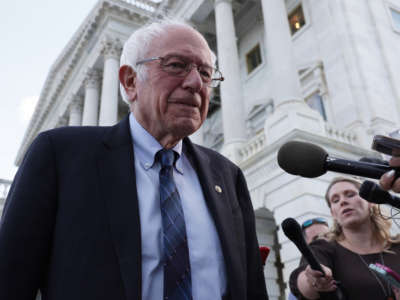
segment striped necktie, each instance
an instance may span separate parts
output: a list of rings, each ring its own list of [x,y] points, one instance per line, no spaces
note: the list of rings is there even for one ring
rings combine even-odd
[[[173,172],[174,154],[173,150],[162,149],[157,153],[161,168],[159,175],[160,189],[160,202],[162,219],[163,235],[164,269],[164,299],[173,300],[192,300],[192,294],[190,265],[185,223],[180,197],[173,178]]]

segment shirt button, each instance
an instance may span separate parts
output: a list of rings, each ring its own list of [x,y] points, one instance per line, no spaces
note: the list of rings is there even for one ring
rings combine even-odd
[[[145,167],[147,168],[151,166],[150,165],[149,163],[145,163]]]

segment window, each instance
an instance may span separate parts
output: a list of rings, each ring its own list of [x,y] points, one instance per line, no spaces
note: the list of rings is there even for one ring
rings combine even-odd
[[[292,34],[293,35],[301,29],[305,24],[305,19],[303,9],[301,4],[298,6],[290,13],[288,18],[291,32]]]
[[[326,114],[324,106],[322,97],[317,93],[315,93],[309,97],[306,101],[309,106],[313,109],[319,112],[325,121],[327,120]]]
[[[390,8],[391,15],[392,19],[393,26],[396,31],[400,31],[400,11],[393,9],[395,8]]]
[[[248,75],[262,63],[262,60],[260,46],[258,43],[254,48],[247,53],[246,56],[247,69]]]

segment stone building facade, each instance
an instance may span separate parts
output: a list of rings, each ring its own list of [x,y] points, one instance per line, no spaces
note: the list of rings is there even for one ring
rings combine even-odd
[[[171,0],[156,1],[146,0],[100,0],[87,17],[50,69],[38,103],[23,140],[16,161],[19,165],[29,145],[39,132],[59,126],[112,125],[128,113],[128,108],[119,95],[118,74],[120,50],[124,42],[134,30],[155,19],[167,16],[183,20],[195,26],[205,36],[218,58],[218,66],[226,79],[219,88],[213,91],[208,118],[202,128],[192,136],[192,140],[221,152],[241,167],[246,176],[257,219],[257,230],[260,244],[273,247],[265,271],[270,299],[284,299],[287,292],[286,284],[291,270],[297,265],[300,255],[293,244],[285,237],[279,225],[287,217],[293,217],[300,221],[316,216],[329,217],[329,211],[322,198],[328,181],[335,176],[332,172],[313,180],[289,175],[277,166],[276,156],[278,148],[289,140],[303,140],[320,145],[333,156],[354,159],[364,156],[380,157],[370,149],[373,134],[387,134],[400,126],[400,0],[395,0]]]

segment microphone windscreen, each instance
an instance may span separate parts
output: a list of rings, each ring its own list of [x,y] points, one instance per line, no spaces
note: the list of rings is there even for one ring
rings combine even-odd
[[[284,233],[288,238],[298,246],[299,241],[302,242],[301,240],[304,240],[303,235],[301,228],[299,224],[295,219],[291,218],[287,218],[282,222],[281,226]]]
[[[374,183],[370,181],[366,180],[361,184],[359,191],[359,196],[364,199],[368,201],[370,199],[368,199],[371,193],[374,186]]]
[[[390,194],[386,191],[382,189],[375,183],[371,181],[367,180],[365,180],[360,187],[359,192],[360,197],[370,202],[378,204],[383,204],[387,203],[388,197],[390,198]]]
[[[283,230],[285,235],[295,244],[304,257],[310,265],[312,269],[317,270],[324,274],[325,274],[321,266],[308,246],[304,238],[303,233],[299,224],[295,219],[291,218],[287,218],[282,222],[281,226]]]
[[[322,148],[313,144],[304,142],[295,141],[291,141],[286,143],[279,149],[278,154],[278,163],[281,168],[287,172],[293,175],[299,175],[305,177],[312,178],[320,176],[326,173],[325,163],[328,155],[326,151]]]

